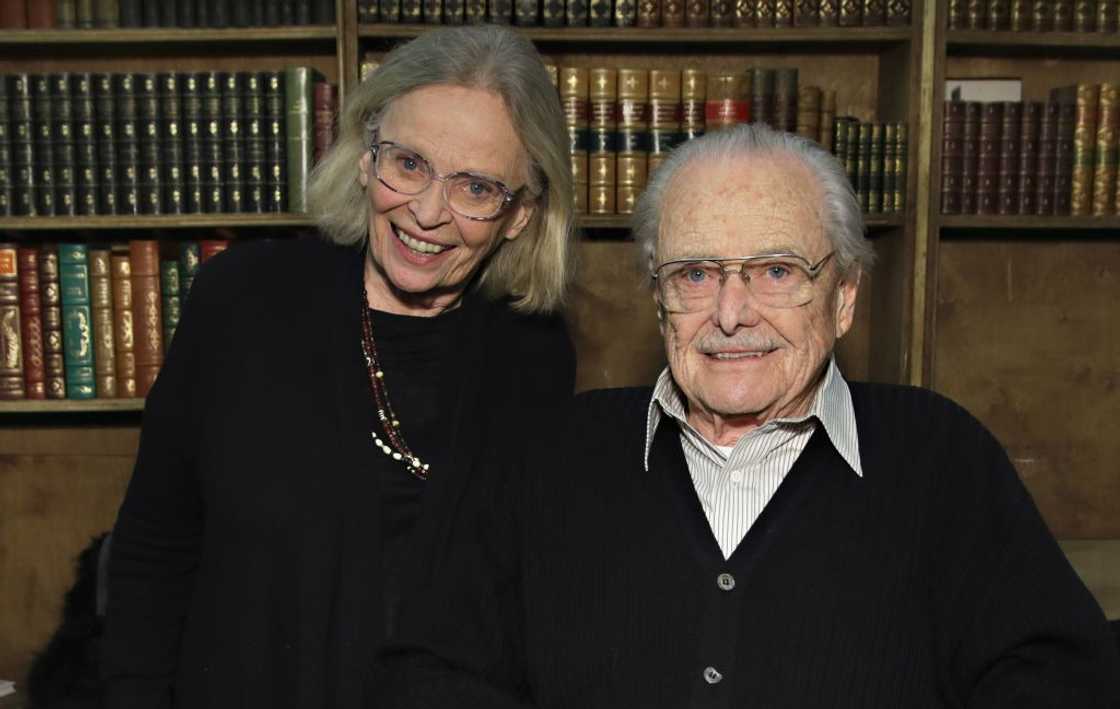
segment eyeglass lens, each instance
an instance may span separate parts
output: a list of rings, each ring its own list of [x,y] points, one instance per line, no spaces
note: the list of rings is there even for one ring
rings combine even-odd
[[[393,190],[405,194],[417,194],[424,191],[435,178],[442,182],[443,194],[451,209],[465,216],[477,218],[488,218],[497,215],[505,205],[507,198],[505,190],[494,181],[467,173],[459,173],[443,178],[438,177],[425,158],[404,148],[383,143],[378,150],[376,165],[378,178]]]
[[[796,259],[776,257],[742,262],[738,268],[726,266],[716,261],[703,261],[667,264],[658,274],[658,281],[664,303],[670,310],[690,312],[710,307],[716,298],[726,277],[731,278],[736,271],[759,302],[772,307],[799,307],[812,299],[812,279],[806,267]]]

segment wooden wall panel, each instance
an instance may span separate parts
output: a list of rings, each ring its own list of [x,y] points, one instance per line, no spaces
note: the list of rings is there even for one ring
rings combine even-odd
[[[1027,239],[995,240],[942,240],[940,257],[933,386],[969,408],[1004,444],[1056,536],[1067,539],[1120,537],[1120,438],[1115,433],[1120,414],[1120,334],[1115,306],[1120,300],[1120,243],[1113,241]]]
[[[1063,550],[1082,580],[1091,591],[1108,619],[1120,619],[1120,539],[1101,539],[1099,540],[1065,540],[1061,542]]]

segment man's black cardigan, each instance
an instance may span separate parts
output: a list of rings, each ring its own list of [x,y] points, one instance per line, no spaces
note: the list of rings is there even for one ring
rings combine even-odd
[[[1120,707],[1120,663],[1099,608],[1067,562],[997,441],[967,413],[934,393],[910,388],[852,383],[863,478],[848,468],[820,429],[735,553],[724,561],[695,495],[673,422],[662,422],[645,471],[643,449],[649,389],[613,390],[582,396],[549,435],[533,441],[521,463],[495,467],[496,483],[473,488],[486,495],[459,509],[454,545],[402,610],[401,635],[385,655],[383,707],[498,708],[526,704],[559,709],[725,707],[1079,707]]]

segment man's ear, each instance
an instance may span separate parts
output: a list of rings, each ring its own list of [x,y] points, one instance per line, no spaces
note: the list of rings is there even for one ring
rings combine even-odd
[[[851,274],[845,275],[842,281],[837,285],[836,304],[836,338],[840,339],[848,332],[854,322],[854,310],[862,273],[856,266]]]

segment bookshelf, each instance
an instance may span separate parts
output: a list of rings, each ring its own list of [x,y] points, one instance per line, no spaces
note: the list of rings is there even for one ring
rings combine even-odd
[[[1023,76],[1025,99],[1084,75],[1087,81],[1114,80],[1120,73],[1120,34],[946,30],[946,0],[914,0],[908,27],[714,28],[523,28],[548,61],[559,66],[649,68],[695,67],[710,71],[758,66],[799,68],[802,83],[838,91],[838,114],[909,124],[907,209],[901,214],[867,215],[879,262],[863,284],[855,326],[837,353],[849,377],[930,386],[959,400],[999,435],[1064,547],[1112,618],[1120,615],[1120,523],[1109,511],[1120,508],[1120,484],[1114,471],[1120,448],[1109,427],[1118,414],[1114,387],[1120,352],[1110,326],[1120,287],[1120,218],[940,215],[940,135],[945,77]],[[0,677],[19,677],[54,623],[73,558],[89,536],[110,526],[131,471],[143,406],[142,399],[0,403],[0,510],[0,538],[12,540],[14,552],[0,557],[0,578],[13,579],[0,590]],[[228,29],[0,30],[0,72],[265,70],[288,64],[309,64],[345,91],[357,81],[359,63],[429,28],[425,25],[359,24],[354,2],[338,0],[336,25]],[[655,315],[634,267],[636,254],[622,214],[581,218],[580,272],[566,316],[579,356],[579,388],[648,384],[664,363]],[[182,216],[0,218],[0,240],[24,243],[71,238],[92,242],[236,232],[236,238],[280,237],[308,231],[311,222],[300,214],[211,214]],[[1083,289],[1062,288],[1070,272],[1097,274]],[[42,601],[29,612],[22,603],[32,585]]]

